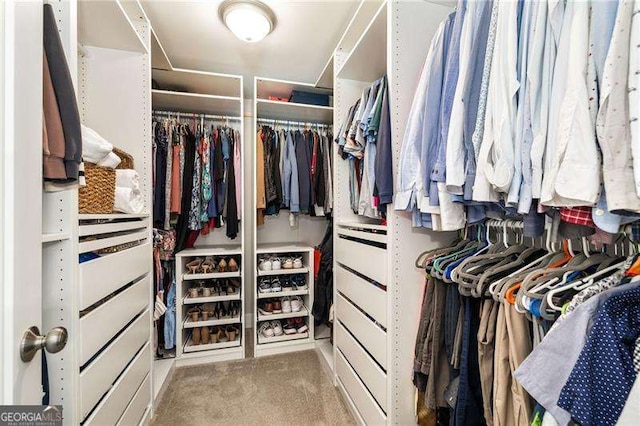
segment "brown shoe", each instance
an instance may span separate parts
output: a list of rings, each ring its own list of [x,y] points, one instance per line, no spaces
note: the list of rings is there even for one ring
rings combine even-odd
[[[278,313],[282,313],[282,308],[281,301],[278,299],[273,302],[273,312],[274,314]]]
[[[226,261],[223,257],[218,263],[217,271],[220,273],[227,272],[228,268],[226,267],[228,266]]]
[[[192,339],[193,345],[199,345],[201,341],[201,331],[199,327],[192,329]]]
[[[269,315],[273,313],[273,303],[269,301],[270,302],[267,302],[263,303],[262,307],[259,307],[259,312],[264,315]]]
[[[234,326],[230,325],[226,327],[226,334],[229,342],[235,341],[238,333],[238,329]]]
[[[238,265],[235,259],[233,258],[231,258],[228,263],[228,268],[229,272],[237,272],[238,270]]]
[[[219,342],[220,332],[221,332],[220,327],[216,326],[213,326],[211,332],[211,343],[217,343]]]
[[[201,336],[202,344],[209,344],[210,342],[210,331],[208,327],[202,327],[201,330]]]
[[[191,321],[196,322],[200,319],[199,318],[200,310],[197,308],[190,308],[187,313],[189,314]]]

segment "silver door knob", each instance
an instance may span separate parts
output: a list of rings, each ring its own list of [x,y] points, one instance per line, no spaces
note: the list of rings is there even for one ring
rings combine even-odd
[[[50,330],[45,336],[41,336],[39,328],[34,326],[26,330],[21,341],[20,350],[21,360],[26,363],[31,361],[35,356],[38,350],[45,348],[46,351],[50,353],[56,353],[62,350],[66,346],[68,335],[67,330],[63,327],[56,327]]]

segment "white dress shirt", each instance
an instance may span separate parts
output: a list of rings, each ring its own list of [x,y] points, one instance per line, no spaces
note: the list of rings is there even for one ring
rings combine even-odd
[[[636,195],[640,197],[640,123],[639,119],[640,115],[640,0],[634,0],[634,11],[632,19],[631,30],[629,58],[628,93],[628,98],[631,139],[631,145],[633,157],[633,168],[635,180]]]

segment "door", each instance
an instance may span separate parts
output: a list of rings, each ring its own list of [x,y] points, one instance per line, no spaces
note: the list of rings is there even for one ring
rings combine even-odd
[[[0,311],[0,384],[0,404],[19,404],[40,405],[42,400],[41,371],[41,355],[37,353],[30,362],[22,362],[20,352],[20,344],[26,330],[33,326],[42,327],[42,185],[41,181],[42,157],[42,2],[0,1],[0,95],[0,222],[0,262],[2,307]]]

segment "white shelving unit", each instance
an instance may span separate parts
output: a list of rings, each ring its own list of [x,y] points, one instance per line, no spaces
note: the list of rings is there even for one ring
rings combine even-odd
[[[244,288],[245,276],[243,251],[241,246],[231,247],[211,247],[188,248],[176,254],[176,309],[178,321],[176,333],[177,351],[177,366],[238,359],[243,359],[245,355],[245,335],[244,331],[245,293]],[[208,256],[212,256],[216,262],[223,258],[228,262],[231,258],[235,259],[239,266],[239,270],[235,272],[191,273],[186,266],[191,261],[197,258],[204,259]],[[230,325],[235,325],[239,332],[234,341],[216,342],[194,344],[192,337],[193,329],[207,327],[213,331],[215,327],[225,327]],[[238,315],[218,318],[210,317],[206,320],[199,318],[196,322],[190,318],[188,311],[197,306],[203,306],[210,310],[214,309],[214,304],[228,304],[239,303]],[[190,288],[199,287],[203,284],[208,285],[226,285],[229,279],[237,280],[239,286],[233,294],[191,297],[189,293]]]
[[[276,244],[274,245],[259,245],[256,251],[256,266],[261,258],[268,256],[283,258],[297,256],[302,258],[304,267],[296,269],[284,269],[268,271],[256,271],[256,279],[253,286],[254,296],[254,330],[256,341],[254,348],[255,357],[270,355],[295,351],[311,349],[315,347],[313,335],[313,317],[310,310],[313,305],[313,290],[314,286],[313,265],[313,247],[296,244],[292,245]],[[287,320],[293,318],[303,318],[309,330],[303,333],[289,334],[267,337],[260,334],[259,330],[261,325],[265,321],[274,321]],[[308,289],[287,291],[260,293],[258,287],[260,281],[272,277],[280,279],[288,279],[295,274],[304,276]],[[304,302],[304,306],[297,312],[266,314],[260,311],[260,306],[270,300],[282,300],[283,297],[299,296]],[[287,321],[282,321],[283,326]]]
[[[418,284],[425,280],[412,263],[422,250],[441,246],[449,236],[412,228],[410,215],[395,211],[389,205],[386,226],[356,215],[349,208],[348,170],[347,163],[335,156],[334,179],[334,294],[335,312],[333,349],[326,343],[317,344],[321,359],[325,359],[337,385],[357,420],[363,424],[411,424],[416,422],[414,388],[411,380],[413,369],[413,354],[423,289]],[[435,2],[413,2],[388,0],[362,3],[334,54],[334,122],[337,126],[345,119],[349,109],[360,97],[364,88],[384,75],[388,77],[393,151],[393,167],[396,174],[404,131],[420,71],[426,57],[431,38],[442,20],[453,9]]]

